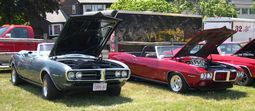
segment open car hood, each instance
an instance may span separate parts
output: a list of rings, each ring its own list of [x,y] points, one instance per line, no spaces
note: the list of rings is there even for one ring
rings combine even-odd
[[[248,43],[236,52],[235,51],[234,55],[244,53],[254,53],[255,51],[255,39],[254,39]]]
[[[194,35],[190,41],[183,47],[180,50],[180,51],[175,54],[174,57],[192,56],[196,56],[205,58],[210,54],[214,52],[220,44],[221,44],[227,39],[235,33],[237,33],[233,30],[228,29],[225,27],[222,28],[210,29],[198,32],[198,33]],[[194,52],[193,50],[200,42],[204,42],[205,44],[198,50]]]
[[[100,12],[93,12],[95,13],[91,13],[84,15],[75,16],[71,16],[67,22],[66,23],[64,27],[56,41],[54,46],[49,56],[55,56],[67,54],[83,54],[98,57],[109,39],[114,30],[120,22],[120,20],[116,18],[109,17],[104,15]]]

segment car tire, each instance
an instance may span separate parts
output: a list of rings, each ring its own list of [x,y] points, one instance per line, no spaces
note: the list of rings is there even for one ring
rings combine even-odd
[[[238,85],[243,86],[248,86],[252,85],[253,81],[253,79],[250,75],[249,71],[246,69],[244,69],[244,77],[236,82]]]
[[[48,74],[46,74],[43,79],[43,80],[42,95],[44,99],[52,100],[57,98],[58,97],[60,93],[55,86]]]
[[[23,81],[20,77],[16,70],[14,66],[12,68],[11,76],[11,80],[12,84],[16,86],[21,84]]]
[[[121,92],[121,87],[119,86],[115,87],[112,87],[107,89],[107,92],[109,96],[119,96]]]
[[[172,73],[174,74],[170,74],[168,78],[168,84],[171,91],[178,93],[184,93],[188,90],[188,86],[182,75],[177,73]]]

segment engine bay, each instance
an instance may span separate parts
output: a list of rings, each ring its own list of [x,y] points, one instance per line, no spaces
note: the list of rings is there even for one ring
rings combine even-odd
[[[205,59],[201,57],[192,56],[189,56],[185,57],[181,57],[177,59],[177,61],[188,64],[193,65],[199,67],[205,68],[207,70],[218,70],[231,69],[235,69],[235,68],[229,65],[223,64],[224,63],[213,62],[213,61],[209,59]]]

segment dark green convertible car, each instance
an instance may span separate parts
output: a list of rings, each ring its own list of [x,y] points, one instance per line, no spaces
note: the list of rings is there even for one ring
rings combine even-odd
[[[55,44],[51,43],[43,43],[39,44],[36,51],[29,51],[23,50],[13,55],[10,61],[10,65],[12,68],[11,81],[14,85],[18,85],[24,81],[32,83],[42,87],[42,94],[43,98],[50,99],[55,99],[61,92],[70,91],[78,89],[96,91],[106,91],[110,95],[116,96],[120,95],[121,88],[129,78],[131,73],[128,66],[118,61],[113,60],[103,59],[99,56],[103,48],[106,44],[109,38],[116,27],[119,24],[120,20],[110,17],[106,16],[99,12],[95,13],[91,13],[86,15],[70,17],[70,18],[65,25],[60,35],[56,41]]]

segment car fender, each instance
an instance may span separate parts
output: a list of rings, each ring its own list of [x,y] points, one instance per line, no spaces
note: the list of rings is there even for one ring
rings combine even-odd
[[[184,80],[188,86],[190,88],[191,88],[190,85],[186,79],[186,78],[181,72],[173,71],[169,71],[166,78],[168,78],[171,74],[176,73],[181,75],[184,79]],[[169,84],[169,80],[167,80],[168,82]]]
[[[60,87],[58,87],[53,79],[51,74],[48,68],[44,67],[40,72],[40,79],[43,85],[43,77],[45,75],[43,75],[45,71],[47,75],[48,73],[48,75],[56,88],[59,90],[61,90]]]

